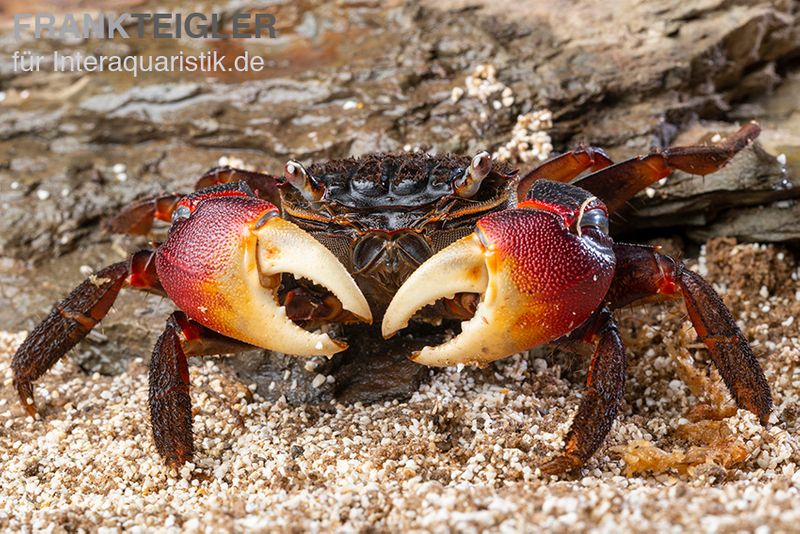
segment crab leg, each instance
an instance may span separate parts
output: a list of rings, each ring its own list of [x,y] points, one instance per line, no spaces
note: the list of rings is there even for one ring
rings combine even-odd
[[[118,213],[102,222],[104,228],[107,232],[134,235],[146,235],[150,233],[154,221],[158,220],[169,223],[180,199],[186,195],[178,193],[170,193],[141,199],[126,206]],[[196,190],[216,185],[237,182],[246,183],[255,195],[276,205],[280,206],[280,196],[277,186],[277,182],[275,176],[249,171],[241,170],[226,166],[211,169],[198,179],[195,186]]]
[[[587,170],[598,171],[614,164],[604,150],[596,147],[586,146],[557,156],[541,164],[521,178],[517,187],[517,198],[521,201],[525,200],[530,189],[534,182],[544,179],[566,183],[571,181]]]
[[[614,244],[614,250],[618,265],[618,270],[609,292],[609,299],[615,309],[645,297],[656,295],[675,298],[683,297],[690,319],[700,339],[706,346],[712,359],[737,405],[757,415],[763,425],[767,423],[772,407],[772,400],[769,386],[762,370],[746,338],[736,324],[731,313],[709,283],[682,263],[659,253],[654,247],[622,244]]]
[[[560,455],[541,466],[542,473],[556,475],[582,466],[594,453],[600,447],[611,428],[623,399],[626,368],[626,356],[624,346],[611,312],[607,307],[603,307],[594,318],[584,337],[588,340],[596,339],[597,345],[590,364],[585,392],[566,438],[564,450]]]
[[[154,221],[158,220],[166,222],[170,222],[174,210],[182,195],[175,193],[137,200],[125,207],[115,216],[103,221],[103,228],[110,233],[123,233],[133,235],[146,235],[150,233]]]
[[[170,466],[178,467],[193,457],[193,447],[192,420],[189,377],[187,356],[198,356],[240,352],[254,347],[223,336],[191,320],[183,312],[174,312],[167,321],[165,329],[155,344],[150,365],[149,380],[149,399],[153,437],[157,450]]]
[[[56,305],[42,322],[33,329],[14,355],[11,366],[14,374],[13,381],[21,402],[30,416],[36,415],[36,408],[34,404],[32,383],[49,369],[92,330],[106,315],[116,299],[119,292],[125,284],[159,294],[164,294],[156,274],[153,259],[154,251],[142,250],[132,255],[128,260],[119,262],[104,268],[92,275],[78,286],[63,300]]]
[[[188,365],[180,334],[182,330],[178,323],[177,314],[173,314],[167,322],[166,328],[156,342],[151,359],[149,377],[149,399],[153,437],[158,452],[171,466],[176,467],[191,459],[194,451],[193,446],[192,420]]]
[[[760,126],[752,122],[745,125],[718,145],[700,146],[672,147],[648,155],[633,158],[603,169],[578,180],[574,185],[589,191],[601,199],[612,213],[620,209],[629,199],[649,185],[668,176],[676,169],[693,174],[706,175],[717,171],[730,161],[738,152],[750,144],[760,134]]]

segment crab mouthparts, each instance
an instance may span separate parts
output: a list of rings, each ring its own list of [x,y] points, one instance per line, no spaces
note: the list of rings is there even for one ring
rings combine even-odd
[[[412,361],[431,366],[443,366],[465,363],[483,364],[505,356],[502,337],[508,333],[502,331],[505,321],[498,315],[502,310],[497,301],[504,296],[498,294],[494,265],[495,252],[483,245],[476,232],[450,245],[424,263],[408,278],[395,295],[386,311],[382,325],[382,334],[386,339],[407,326],[410,319],[422,308],[443,298],[452,298],[459,293],[471,293],[481,295],[473,317],[462,323],[461,333],[442,345],[434,347],[426,347],[412,355]]]

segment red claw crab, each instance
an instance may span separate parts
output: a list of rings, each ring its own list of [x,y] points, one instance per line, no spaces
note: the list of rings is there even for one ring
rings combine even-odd
[[[170,465],[181,465],[193,456],[192,415],[187,357],[231,353],[256,347],[299,356],[332,355],[346,349],[348,339],[380,330],[387,351],[401,344],[391,337],[400,331],[450,327],[461,332],[437,346],[420,346],[407,357],[427,366],[480,365],[550,342],[566,347],[585,342],[595,343],[585,392],[561,453],[542,466],[542,472],[555,474],[581,467],[603,443],[622,401],[627,360],[612,310],[650,296],[682,297],[691,320],[737,404],[767,422],[772,406],[770,389],[745,337],[713,288],[699,276],[654,247],[613,242],[608,233],[608,218],[636,193],[676,169],[703,175],[716,171],[760,133],[752,122],[718,145],[670,148],[614,164],[601,149],[585,147],[555,157],[522,177],[484,152],[470,158],[452,155],[381,154],[305,166],[293,160],[286,164],[283,177],[225,168],[213,169],[198,181],[198,191],[185,196],[167,195],[134,203],[109,223],[113,230],[147,234],[155,218],[172,222],[167,239],[153,250],[144,250],[101,270],[82,283],[33,330],[13,358],[14,385],[27,412],[34,415],[33,383],[104,318],[121,288],[128,286],[168,296],[177,307],[156,343],[151,362],[149,403],[156,449]]]

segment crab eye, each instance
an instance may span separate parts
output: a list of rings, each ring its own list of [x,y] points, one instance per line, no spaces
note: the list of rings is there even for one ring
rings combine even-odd
[[[173,224],[179,221],[185,220],[189,218],[191,214],[190,208],[186,206],[179,206],[172,214],[171,220]]]
[[[458,179],[454,185],[455,192],[459,197],[470,198],[477,193],[483,180],[488,176],[491,171],[493,163],[492,156],[488,151],[483,151],[473,157],[470,165],[465,171],[463,175]]]
[[[304,198],[310,201],[316,201],[320,200],[324,192],[324,187],[315,180],[300,163],[294,160],[290,160],[285,166],[284,171],[284,179],[302,194]]]
[[[578,225],[580,228],[591,227],[595,227],[605,234],[609,234],[609,222],[606,213],[601,208],[595,208],[583,213],[581,217]]]

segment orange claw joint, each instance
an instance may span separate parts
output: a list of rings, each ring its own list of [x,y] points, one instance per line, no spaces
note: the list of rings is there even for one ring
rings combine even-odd
[[[195,197],[182,199],[170,235],[158,250],[156,261],[157,272],[167,294],[190,318],[220,334],[266,349],[299,356],[332,355],[345,349],[347,345],[321,332],[309,332],[290,320],[278,297],[282,274],[290,274],[298,280],[305,279],[330,291],[341,303],[343,308],[365,322],[372,321],[369,305],[350,275],[332,253],[307,233],[292,223],[280,218],[277,208],[269,202],[224,187],[217,191],[197,193]]]
[[[610,238],[593,224],[598,218],[597,209],[605,213],[605,208],[593,197],[572,206],[541,202],[534,206],[493,213],[480,220],[474,233],[459,240],[430,258],[415,271],[398,291],[386,311],[382,326],[383,337],[389,337],[406,326],[417,310],[442,298],[451,298],[457,293],[478,293],[480,299],[472,319],[463,322],[461,333],[442,345],[424,348],[411,357],[415,362],[433,366],[445,366],[461,363],[484,364],[556,339],[567,334],[589,318],[603,300],[613,277],[615,262]],[[589,226],[581,225],[583,218],[588,222]]]

